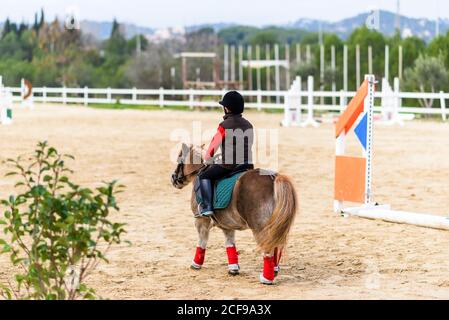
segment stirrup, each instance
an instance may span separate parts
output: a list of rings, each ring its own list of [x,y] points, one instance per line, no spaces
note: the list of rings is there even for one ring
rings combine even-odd
[[[214,213],[214,211],[213,210],[209,210],[205,212],[200,212],[200,216],[207,217],[211,217]]]
[[[208,211],[204,213],[201,212],[202,208],[200,204],[198,204],[197,211],[198,212],[194,213],[194,218],[211,217],[214,213],[213,209],[212,211]]]

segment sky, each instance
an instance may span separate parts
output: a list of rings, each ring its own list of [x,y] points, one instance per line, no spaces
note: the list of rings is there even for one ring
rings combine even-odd
[[[295,21],[301,18],[310,18],[337,21],[375,8],[396,11],[396,0],[145,0],[18,0],[0,0],[0,21],[4,21],[8,17],[16,21],[32,22],[35,12],[43,8],[46,14],[46,18],[51,20],[56,16],[63,18],[68,11],[75,11],[81,20],[110,21],[115,17],[121,22],[126,22],[148,27],[159,28],[174,26],[187,26],[206,23],[216,23],[221,22],[260,26],[274,24],[284,24]],[[449,0],[401,0],[401,14],[413,17],[423,17],[435,19],[438,11],[441,18],[449,18]]]

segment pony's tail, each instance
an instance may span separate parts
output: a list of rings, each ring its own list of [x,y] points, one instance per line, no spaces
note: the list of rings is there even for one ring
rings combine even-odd
[[[286,245],[289,232],[296,216],[298,206],[297,195],[292,182],[287,176],[281,175],[277,175],[274,181],[274,196],[275,206],[272,215],[266,224],[256,237],[257,242],[261,250],[266,253],[272,253],[276,247],[282,250]]]

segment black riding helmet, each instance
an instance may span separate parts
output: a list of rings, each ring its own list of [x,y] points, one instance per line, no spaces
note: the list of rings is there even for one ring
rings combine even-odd
[[[229,109],[232,114],[239,114],[243,113],[244,109],[244,99],[242,95],[239,92],[235,91],[228,91],[223,97],[221,101],[219,101],[219,104],[228,109]]]

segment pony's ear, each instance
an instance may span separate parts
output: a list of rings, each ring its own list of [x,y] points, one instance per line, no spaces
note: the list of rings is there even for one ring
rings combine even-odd
[[[183,155],[187,155],[190,150],[190,148],[187,144],[183,143],[182,146],[182,153]]]
[[[203,150],[205,146],[205,144],[203,144],[199,147]]]

